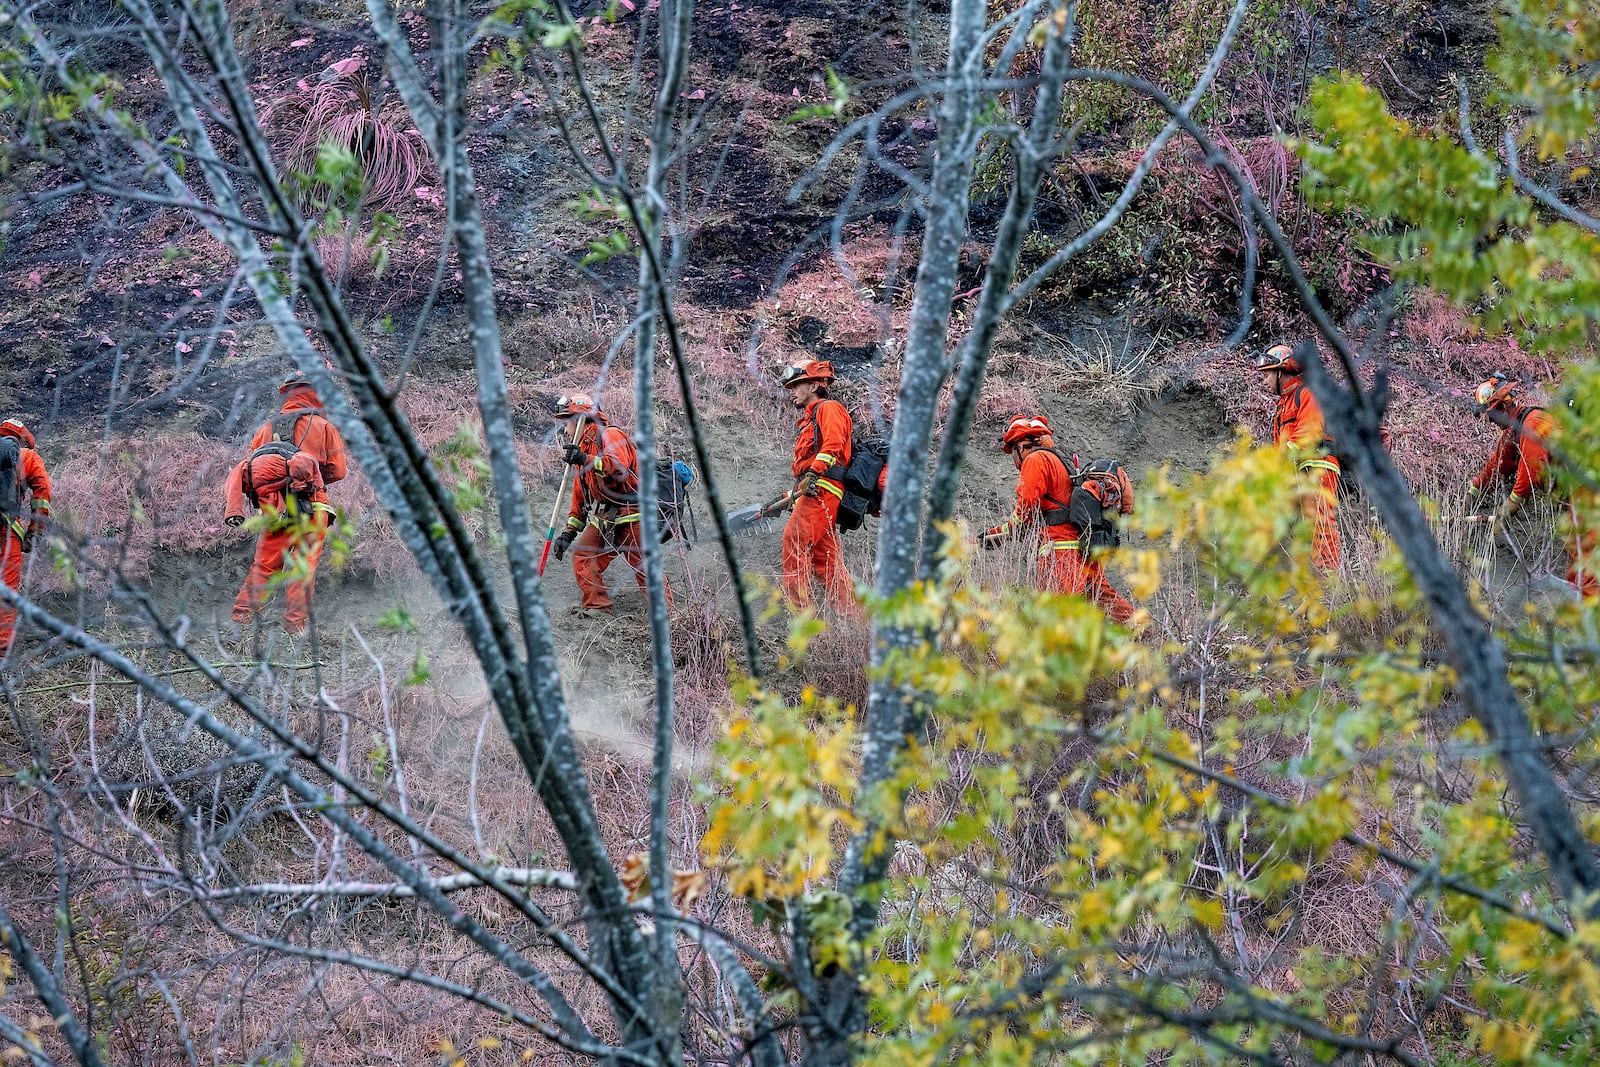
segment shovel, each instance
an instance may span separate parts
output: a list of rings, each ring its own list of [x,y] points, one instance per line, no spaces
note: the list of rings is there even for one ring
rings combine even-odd
[[[543,576],[555,536],[555,529],[562,504],[567,501],[567,478],[573,472],[570,466],[564,465],[562,477],[555,504],[551,516],[538,566],[538,576]],[[573,429],[572,442],[576,444],[582,432],[585,416],[580,415]]]
[[[727,519],[730,534],[737,536],[755,533],[765,528],[766,521],[785,510],[794,503],[798,490],[791,490],[765,504],[748,506],[728,515]]]

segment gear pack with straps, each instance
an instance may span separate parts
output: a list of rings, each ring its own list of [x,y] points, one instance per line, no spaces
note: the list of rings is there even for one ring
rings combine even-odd
[[[20,440],[8,435],[0,435],[0,521],[13,527],[27,518],[26,503],[26,485],[23,477],[21,455],[23,446]]]
[[[844,490],[835,522],[838,529],[848,532],[860,528],[868,515],[877,515],[881,512],[883,474],[888,462],[888,442],[877,435],[851,439],[851,458],[847,464],[836,463],[822,472],[821,477],[838,482]],[[820,453],[822,437],[819,422],[814,408],[808,413],[816,454]]]
[[[304,441],[304,432],[296,440],[296,433],[302,420],[321,414],[320,409],[312,410],[303,409],[291,412],[281,412],[269,419],[272,435],[269,441],[253,450],[243,466],[241,485],[244,495],[254,507],[260,509],[260,493],[267,492],[288,493],[288,473],[290,460],[300,453],[299,441]],[[270,456],[280,457],[284,463],[285,474],[282,478],[259,484],[254,477],[254,466],[257,460]]]
[[[1122,512],[1128,479],[1119,462],[1112,460],[1097,460],[1082,466],[1056,448],[1040,448],[1061,463],[1071,489],[1066,503],[1046,493],[1043,498],[1048,507],[1041,508],[1041,517],[1047,526],[1072,525],[1080,531],[1078,542],[1074,546],[1085,552],[1093,549],[1118,547],[1122,541],[1113,517]],[[1089,487],[1092,483],[1098,493]]]
[[[694,544],[698,536],[688,488],[695,480],[695,470],[686,462],[658,458],[655,464],[657,495],[657,512],[660,519],[661,540],[663,544],[681,536],[690,544]],[[639,494],[614,491],[598,479],[601,499],[598,504],[597,524],[608,538],[612,535],[622,508],[634,508],[636,513],[622,518],[626,521],[638,522]]]

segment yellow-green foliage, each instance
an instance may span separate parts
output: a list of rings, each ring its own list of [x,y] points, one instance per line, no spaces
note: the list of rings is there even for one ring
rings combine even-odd
[[[1439,661],[1417,593],[1396,561],[1377,590],[1351,589],[1312,567],[1310,534],[1297,502],[1304,485],[1280,454],[1239,441],[1205,476],[1180,480],[1158,471],[1141,495],[1138,516],[1149,546],[1123,560],[1138,597],[1199,604],[1190,639],[1163,645],[1112,626],[1084,600],[1018,589],[990,590],[970,581],[958,537],[939,579],[880,609],[928,636],[886,668],[931,708],[888,786],[875,797],[857,796],[859,730],[853,714],[807,692],[797,708],[752,688],[728,719],[705,854],[759,910],[825,932],[827,965],[851,968],[870,995],[874,1035],[860,1050],[868,1064],[1061,1064],[1232,1063],[1293,1048],[1320,1056],[1409,1033],[1396,1009],[1420,1020],[1438,1062],[1578,1063],[1600,1055],[1594,1015],[1598,925],[1560,934],[1567,921],[1507,804],[1504,782],[1476,724],[1453,712],[1453,672]],[[1538,721],[1580,761],[1597,755],[1582,734],[1600,695],[1594,671],[1529,654],[1514,678]],[[866,944],[850,940],[843,901],[828,886],[864,813],[882,822],[881,846],[896,850],[878,927]],[[1384,900],[1353,917],[1364,937],[1332,937],[1310,903],[1332,885],[1338,900]],[[1574,606],[1542,622],[1536,638],[1584,644],[1596,612]],[[1536,634],[1507,635],[1531,654]],[[1589,470],[1600,450],[1584,439]]]
[[[1461,304],[1478,306],[1489,329],[1510,328],[1540,347],[1564,347],[1592,339],[1600,314],[1600,236],[1543,208],[1516,186],[1501,154],[1502,129],[1485,131],[1486,150],[1471,152],[1460,129],[1423,130],[1390,114],[1380,94],[1355,76],[1343,75],[1319,82],[1311,96],[1311,119],[1319,137],[1299,144],[1313,189],[1321,203],[1395,224],[1390,234],[1371,242],[1374,252],[1402,277],[1427,284]],[[1587,162],[1568,170],[1565,156],[1593,146],[1600,93],[1600,13],[1586,0],[1517,0],[1506,5],[1500,19],[1501,40],[1488,65],[1499,81],[1486,103],[1508,114],[1505,130],[1528,166],[1553,163],[1556,183],[1588,175]]]

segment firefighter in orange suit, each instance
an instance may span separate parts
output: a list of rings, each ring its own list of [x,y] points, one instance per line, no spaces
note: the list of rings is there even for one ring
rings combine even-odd
[[[811,361],[786,367],[780,379],[799,414],[792,472],[798,492],[782,538],[782,589],[787,600],[796,607],[811,604],[811,580],[814,575],[834,608],[844,613],[855,612],[853,583],[844,566],[836,521],[844,491],[841,478],[851,459],[853,423],[845,406],[828,395],[828,387],[835,377],[829,361]]]
[[[1278,400],[1273,427],[1273,445],[1286,451],[1308,483],[1301,497],[1303,514],[1314,524],[1313,558],[1318,567],[1329,572],[1339,569],[1341,550],[1336,508],[1341,469],[1338,459],[1331,453],[1325,430],[1323,412],[1311,391],[1300,378],[1304,368],[1289,346],[1279,343],[1257,358],[1256,369],[1263,375],[1265,390]]]
[[[234,527],[244,522],[250,496],[263,512],[284,516],[260,534],[250,571],[235,600],[232,616],[240,624],[251,622],[271,597],[270,580],[290,563],[305,573],[285,582],[286,606],[282,628],[291,635],[303,631],[308,622],[315,575],[333,510],[325,488],[347,476],[346,448],[338,431],[324,415],[321,399],[305,377],[296,372],[284,380],[278,389],[284,399],[279,414],[261,425],[250,440],[251,455],[233,469],[228,480],[226,522]]]
[[[553,414],[569,428],[581,418],[584,422],[576,440],[565,444],[565,461],[576,468],[567,527],[555,541],[554,552],[559,561],[570,548],[573,552],[573,572],[582,596],[581,607],[586,610],[609,614],[614,606],[603,575],[614,559],[621,555],[633,571],[642,594],[646,592],[641,546],[638,462],[636,448],[626,432],[611,425],[590,396],[577,394],[558,398]],[[667,604],[671,607],[671,586],[665,586]]]
[[[10,468],[11,485],[0,487],[5,496],[3,545],[0,549],[0,577],[11,590],[19,590],[23,555],[31,551],[34,539],[41,533],[50,512],[51,484],[43,461],[35,449],[35,439],[25,425],[13,418],[0,422],[0,439],[0,454],[4,455],[4,466]],[[17,612],[8,606],[0,606],[0,656],[8,652],[14,640]]]
[[[1468,521],[1498,524],[1518,512],[1533,494],[1554,488],[1549,444],[1557,429],[1551,414],[1539,407],[1522,404],[1517,392],[1519,383],[1499,372],[1477,386],[1474,411],[1482,418],[1498,412],[1503,427],[1489,458],[1467,491],[1476,502],[1489,492],[1508,487],[1510,493],[1494,512],[1472,516]],[[1600,578],[1593,572],[1597,530],[1582,530],[1575,509],[1568,507],[1566,546],[1570,562],[1566,578],[1584,597],[1600,595]]]
[[[1057,451],[1045,416],[1017,416],[1010,420],[1001,438],[1001,449],[1012,456],[1019,474],[1016,492],[1016,506],[1010,518],[985,532],[982,539],[984,549],[996,549],[1006,542],[1036,532],[1039,545],[1036,581],[1040,589],[1063,594],[1084,596],[1094,601],[1114,623],[1125,624],[1136,614],[1133,605],[1109,585],[1101,563],[1090,558],[1084,538],[1088,532],[1068,519],[1074,487],[1068,465]],[[1131,511],[1131,491],[1126,504]]]

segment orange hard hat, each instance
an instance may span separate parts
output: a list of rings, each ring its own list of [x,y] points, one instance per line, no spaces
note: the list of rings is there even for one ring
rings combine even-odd
[[[598,406],[590,395],[582,393],[563,395],[556,400],[552,413],[558,418],[563,419],[581,416],[595,417],[598,413]]]
[[[0,435],[15,437],[29,448],[35,448],[35,440],[33,435],[23,423],[14,419],[7,419],[0,423]]]
[[[1475,412],[1480,415],[1494,409],[1503,407],[1514,399],[1519,382],[1508,378],[1505,374],[1497,372],[1488,379],[1478,385],[1475,395]]]
[[[1256,371],[1284,370],[1291,374],[1302,373],[1303,367],[1291,347],[1286,344],[1276,344],[1256,357],[1255,365]]]
[[[834,380],[835,374],[830,362],[825,360],[812,360],[802,363],[791,364],[785,367],[780,376],[780,384],[786,388],[810,382],[821,382],[825,384]]]
[[[1010,454],[1021,441],[1049,436],[1051,432],[1047,417],[1042,415],[1030,416],[1016,415],[1009,421],[1001,437],[1001,447],[1005,453]]]

